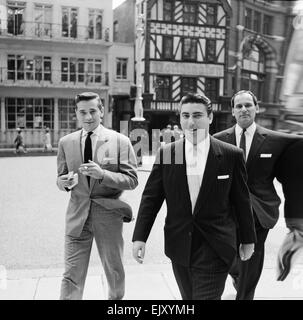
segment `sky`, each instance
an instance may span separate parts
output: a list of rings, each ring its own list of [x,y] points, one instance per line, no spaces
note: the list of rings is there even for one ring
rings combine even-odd
[[[113,0],[113,8],[117,7],[119,5],[125,1],[126,0]]]

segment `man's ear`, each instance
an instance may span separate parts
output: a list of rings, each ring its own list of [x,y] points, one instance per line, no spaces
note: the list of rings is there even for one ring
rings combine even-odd
[[[209,116],[209,123],[211,124],[213,120],[213,111]]]
[[[257,103],[256,108],[256,113],[259,113],[260,111],[259,105]]]
[[[234,108],[232,108],[232,116],[235,117]]]

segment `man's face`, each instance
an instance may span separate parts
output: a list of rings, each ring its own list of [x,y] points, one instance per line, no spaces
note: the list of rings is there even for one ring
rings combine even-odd
[[[187,103],[182,105],[181,110],[180,117],[180,121],[181,127],[185,134],[185,137],[194,144],[198,143],[205,139],[209,131],[209,126],[212,122],[213,116],[212,112],[209,116],[207,113],[207,107],[200,103]]]
[[[253,98],[250,94],[246,93],[242,93],[240,94],[235,96],[234,102],[234,106],[232,109],[232,114],[235,118],[238,124],[241,128],[247,128],[254,122],[256,115],[259,111],[259,106],[254,104]]]
[[[104,114],[104,109],[100,110],[98,107],[98,102],[97,98],[92,100],[86,101],[82,101],[78,102],[77,106],[76,111],[77,118],[80,124],[85,130],[89,132],[94,130],[94,129],[98,127]]]

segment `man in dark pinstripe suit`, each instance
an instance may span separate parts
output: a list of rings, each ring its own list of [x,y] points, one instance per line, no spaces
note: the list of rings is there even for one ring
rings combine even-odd
[[[210,100],[204,96],[196,94],[189,94],[182,98],[180,105],[180,122],[186,138],[161,147],[143,193],[133,236],[133,256],[139,263],[143,262],[146,242],[157,214],[165,199],[167,206],[167,214],[164,227],[165,237],[165,253],[171,259],[173,270],[183,300],[212,300],[221,298],[229,268],[237,252],[236,243],[236,224],[240,228],[240,255],[243,260],[249,260],[254,250],[255,232],[248,188],[246,184],[246,170],[242,150],[217,140],[209,136],[209,127],[213,117]]]

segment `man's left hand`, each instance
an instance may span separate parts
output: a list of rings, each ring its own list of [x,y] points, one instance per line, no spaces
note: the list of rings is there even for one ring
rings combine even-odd
[[[81,164],[79,168],[80,173],[85,174],[83,175],[89,176],[95,179],[103,179],[104,175],[104,170],[96,163],[90,160],[88,161],[90,162]]]
[[[249,260],[254,252],[254,243],[250,243],[252,244],[240,244],[239,251],[240,259],[243,261]]]

